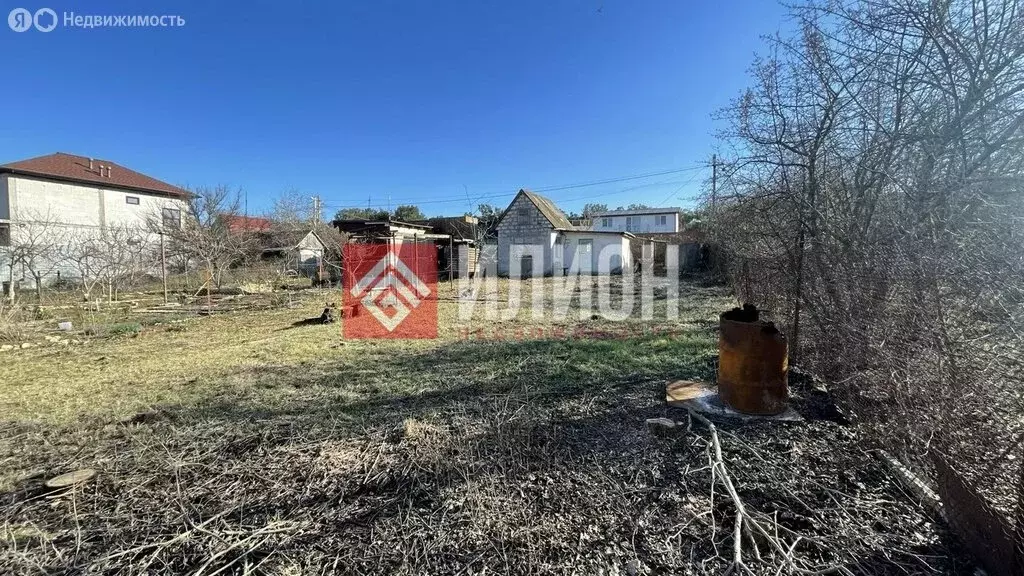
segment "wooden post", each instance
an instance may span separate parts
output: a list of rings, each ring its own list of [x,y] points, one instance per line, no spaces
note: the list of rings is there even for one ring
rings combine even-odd
[[[160,235],[161,265],[163,289],[163,300],[164,304],[168,304],[168,294],[167,273],[166,262],[165,241],[163,232],[161,230]]]
[[[205,280],[203,284],[206,289],[206,307],[208,313],[212,310],[212,293],[213,277],[212,264],[207,260],[207,267],[204,271]]]

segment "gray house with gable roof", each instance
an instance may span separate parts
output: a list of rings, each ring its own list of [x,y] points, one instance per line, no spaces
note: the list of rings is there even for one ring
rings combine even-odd
[[[628,232],[583,230],[575,227],[550,199],[522,188],[502,215],[496,227],[498,232],[497,273],[503,276],[521,276],[525,277],[572,274],[614,274],[633,264],[631,245],[634,236]]]

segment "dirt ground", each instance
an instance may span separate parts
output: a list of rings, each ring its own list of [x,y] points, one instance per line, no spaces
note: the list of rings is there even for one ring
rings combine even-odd
[[[559,333],[518,329],[553,326],[551,319],[458,320],[456,286],[441,291],[439,339],[417,341],[343,340],[338,325],[297,325],[302,318],[316,316],[334,293],[306,291],[296,305],[149,323],[138,334],[85,337],[80,345],[52,344],[0,353],[2,429],[0,433],[0,572],[359,574],[723,574],[734,560],[736,503],[712,478],[713,452],[709,428],[664,405],[664,385],[673,378],[714,379],[717,312],[736,303],[718,288],[690,282],[678,301],[661,298],[659,306],[679,307],[675,321],[614,323],[577,315],[558,323]],[[748,513],[774,535],[741,537],[743,563],[749,573],[797,573],[804,570],[875,574],[971,573],[943,530],[858,441],[856,429],[838,422],[819,383],[798,376],[792,381],[795,404],[809,419],[801,424],[717,422],[725,466]],[[97,477],[68,491],[45,488],[45,479],[83,467],[97,470]],[[668,434],[651,434],[644,420],[665,415],[683,424]],[[506,281],[496,289],[506,298]]]

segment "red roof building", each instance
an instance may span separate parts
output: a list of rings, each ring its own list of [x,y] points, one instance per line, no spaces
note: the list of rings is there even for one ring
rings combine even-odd
[[[186,190],[124,167],[111,161],[68,154],[58,153],[0,165],[0,174],[9,174],[47,179],[82,184],[100,186],[104,188],[122,189],[184,199],[190,195]]]
[[[269,219],[265,218],[237,215],[227,215],[222,217],[230,233],[255,232],[266,232],[271,230],[273,226],[273,222]]]

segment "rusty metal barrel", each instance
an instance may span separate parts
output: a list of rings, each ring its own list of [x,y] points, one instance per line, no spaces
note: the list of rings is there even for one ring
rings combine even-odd
[[[788,344],[786,338],[771,322],[760,320],[757,307],[745,303],[743,308],[735,308],[720,315],[718,386],[720,399],[728,406],[740,412],[757,415],[773,415],[783,412],[788,407]]]

